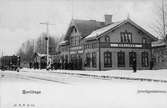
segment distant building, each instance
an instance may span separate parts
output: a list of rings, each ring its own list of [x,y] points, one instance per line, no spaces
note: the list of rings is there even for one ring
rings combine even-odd
[[[155,64],[154,65],[154,69],[165,69],[163,68],[167,69],[167,43],[163,40],[160,40],[153,42],[152,45],[154,62]]]
[[[158,40],[154,36],[138,25],[130,19],[128,18],[124,20],[117,22],[113,22],[112,19],[112,15],[105,15],[105,21],[103,22],[98,21],[94,20],[79,20],[73,19],[70,24],[64,39],[60,44],[60,58],[62,62],[70,62],[74,64],[76,64],[76,69],[91,70],[98,70],[121,69],[132,69],[132,65],[133,65],[132,59],[134,58],[136,59],[136,63],[137,69],[149,69],[150,67],[150,61],[152,58],[152,48],[151,44],[153,41],[157,41]]]

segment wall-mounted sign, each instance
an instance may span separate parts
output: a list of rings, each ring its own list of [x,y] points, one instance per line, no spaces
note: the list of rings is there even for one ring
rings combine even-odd
[[[143,46],[139,44],[110,44],[111,47],[132,47],[141,48]]]
[[[75,54],[79,53],[79,54],[83,53],[83,50],[78,50],[80,51],[70,51],[70,54]]]
[[[83,53],[83,50],[79,50],[81,51],[78,51],[78,53]]]
[[[72,47],[69,49],[74,50],[79,50],[83,48],[80,46],[76,46],[78,47]]]
[[[78,52],[74,51],[71,51],[70,54],[76,54]]]

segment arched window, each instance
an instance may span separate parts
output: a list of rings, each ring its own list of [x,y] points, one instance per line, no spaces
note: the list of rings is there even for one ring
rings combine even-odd
[[[132,43],[132,33],[131,32],[127,32],[127,30],[124,31],[126,32],[121,32],[120,35],[120,41],[124,43]]]

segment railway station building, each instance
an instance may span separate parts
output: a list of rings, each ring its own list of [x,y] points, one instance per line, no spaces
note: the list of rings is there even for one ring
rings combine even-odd
[[[87,70],[99,70],[122,69],[132,69],[132,65],[133,65],[132,59],[136,58],[136,62],[137,69],[149,69],[150,67],[150,60],[151,62],[153,56],[152,52],[152,42],[157,41],[157,37],[156,39],[152,34],[148,32],[129,18],[117,22],[113,22],[112,19],[112,15],[106,15],[104,16],[105,22],[93,20],[84,20],[72,19],[65,36],[63,41],[60,44],[60,58],[61,62],[67,62],[67,63],[71,62],[76,65],[75,66],[76,69]]]

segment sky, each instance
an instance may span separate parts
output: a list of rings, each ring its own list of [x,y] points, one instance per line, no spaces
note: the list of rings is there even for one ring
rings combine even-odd
[[[113,14],[113,21],[117,21],[125,19],[129,16],[132,20],[145,29],[153,34],[154,34],[150,26],[155,22],[156,14],[156,6],[159,0],[0,0],[0,57],[3,51],[3,55],[10,55],[15,54],[23,42],[29,39],[35,39],[40,36],[41,33],[46,32],[46,26],[39,23],[48,22],[55,25],[49,25],[49,34],[59,37],[63,34],[65,34],[70,22],[72,18],[77,19],[95,20],[104,21],[104,14]]]

